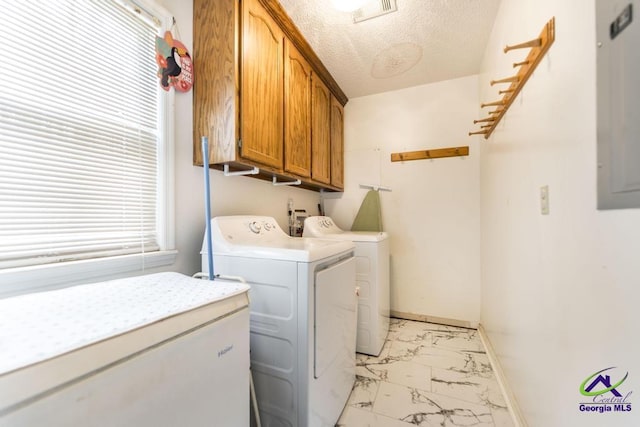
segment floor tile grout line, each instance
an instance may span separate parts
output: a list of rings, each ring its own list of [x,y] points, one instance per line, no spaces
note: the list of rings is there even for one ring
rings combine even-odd
[[[377,414],[374,410],[375,405],[380,391],[380,386],[382,382],[380,379],[378,382],[376,391],[372,406],[371,407],[371,412],[375,414]]]

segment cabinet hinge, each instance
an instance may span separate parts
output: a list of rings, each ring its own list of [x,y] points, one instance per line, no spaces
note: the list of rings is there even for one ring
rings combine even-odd
[[[239,139],[237,144],[238,148],[242,148],[242,139]]]

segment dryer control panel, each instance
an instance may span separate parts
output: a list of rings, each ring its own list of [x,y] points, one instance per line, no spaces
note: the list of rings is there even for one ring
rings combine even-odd
[[[314,216],[306,219],[305,222],[305,236],[321,237],[322,236],[343,233],[343,230],[338,227],[333,221],[331,217],[325,216]]]

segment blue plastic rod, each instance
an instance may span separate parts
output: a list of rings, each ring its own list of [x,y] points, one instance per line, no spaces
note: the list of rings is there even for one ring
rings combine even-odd
[[[204,174],[204,180],[205,192],[204,196],[205,206],[205,215],[206,229],[205,236],[207,243],[207,249],[208,271],[209,280],[214,280],[214,269],[212,247],[211,224],[210,197],[209,167],[208,137],[204,136],[201,139],[202,143]]]

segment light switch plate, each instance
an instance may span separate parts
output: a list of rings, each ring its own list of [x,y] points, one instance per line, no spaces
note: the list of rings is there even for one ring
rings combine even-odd
[[[549,215],[549,188],[548,186],[544,186],[540,188],[540,204],[541,214],[544,215]]]

